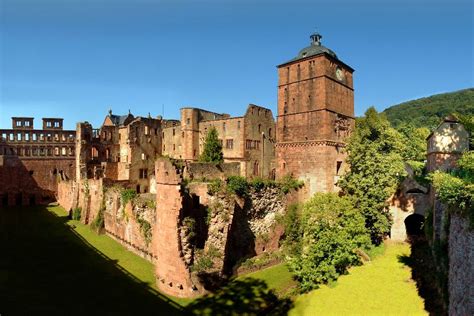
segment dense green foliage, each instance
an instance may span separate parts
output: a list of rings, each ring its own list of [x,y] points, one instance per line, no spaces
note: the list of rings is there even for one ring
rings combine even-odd
[[[231,193],[233,193],[239,196],[245,196],[248,192],[249,188],[249,184],[246,179],[246,178],[239,176],[229,176],[227,180],[227,191]]]
[[[405,148],[400,133],[393,129],[385,117],[377,113],[374,108],[369,108],[364,117],[357,120],[355,130],[349,140],[347,147],[348,156],[347,161],[351,168],[337,184],[342,188],[343,192],[354,198],[355,206],[365,217],[366,226],[370,233],[372,240],[375,244],[380,244],[390,230],[391,222],[386,201],[396,190],[405,173],[403,159],[401,154]]]
[[[235,279],[222,287],[214,293],[198,298],[187,306],[188,310],[194,315],[207,315],[211,316],[218,315],[286,315],[288,310],[291,306],[291,302],[287,299],[279,299],[273,290],[269,289],[266,283],[261,280],[250,278]]]
[[[222,146],[218,138],[218,134],[217,130],[213,127],[211,127],[206,136],[204,143],[203,151],[200,157],[199,156],[199,161],[203,162],[207,162],[218,163],[223,162],[223,157]]]
[[[429,129],[425,127],[418,128],[411,124],[407,123],[401,123],[397,128],[397,130],[400,134],[402,138],[401,140],[405,147],[403,151],[401,152],[402,156],[405,161],[416,161],[421,162],[426,159],[426,139],[430,133]]]
[[[459,168],[449,173],[437,171],[432,174],[433,185],[440,200],[451,206],[453,210],[459,211],[464,214],[468,215],[471,219],[471,224],[474,224],[474,151],[470,151],[463,154],[463,155],[457,162]]]
[[[75,220],[79,221],[81,218],[81,213],[82,211],[80,207],[77,207],[72,210],[71,218],[74,220]]]
[[[121,191],[121,201],[123,206],[125,206],[129,201],[133,201],[137,196],[137,192],[135,190],[131,189],[125,189]]]
[[[351,265],[359,264],[360,260],[357,250],[370,248],[371,244],[370,238],[365,227],[364,216],[354,208],[351,199],[347,197],[340,197],[335,193],[324,194],[318,193],[305,203],[301,211],[299,233],[299,249],[290,255],[289,264],[291,270],[299,282],[300,289],[305,292],[316,288],[321,284],[337,279],[339,275],[344,274]]]
[[[441,94],[410,101],[390,107],[384,111],[388,119],[394,127],[398,127],[401,123],[410,123],[416,127],[426,127],[432,129],[436,127],[443,118],[455,112],[461,114],[474,114],[474,89],[471,88],[450,93]]]

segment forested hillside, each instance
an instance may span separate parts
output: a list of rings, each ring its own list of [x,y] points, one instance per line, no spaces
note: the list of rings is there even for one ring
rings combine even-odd
[[[403,123],[408,123],[415,127],[426,127],[431,129],[437,126],[442,118],[452,113],[467,114],[474,115],[474,88],[454,92],[435,95],[406,102],[387,108],[384,112],[394,128]]]

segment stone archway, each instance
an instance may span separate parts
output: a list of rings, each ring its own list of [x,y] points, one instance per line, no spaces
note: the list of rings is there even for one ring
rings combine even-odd
[[[418,236],[423,234],[424,221],[425,219],[423,215],[417,214],[416,213],[414,214],[408,215],[404,221],[406,230],[407,237],[414,236]]]

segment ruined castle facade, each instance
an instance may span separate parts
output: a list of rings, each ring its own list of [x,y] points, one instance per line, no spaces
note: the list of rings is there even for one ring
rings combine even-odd
[[[62,131],[62,119],[43,119],[43,130],[33,130],[33,118],[13,118],[13,130],[2,130],[0,153],[2,164],[12,164],[16,158],[29,174],[32,181],[22,181],[22,183],[35,182],[36,187],[45,189],[51,198],[57,192],[55,179],[59,173],[60,179],[105,179],[124,182],[139,193],[156,193],[154,177],[154,162],[156,158],[164,156],[190,163],[196,162],[201,154],[207,132],[211,128],[216,128],[223,148],[224,162],[230,167],[223,173],[240,175],[249,178],[255,177],[275,179],[290,175],[305,182],[305,198],[316,192],[328,192],[336,190],[336,181],[345,168],[344,141],[354,126],[353,69],[338,59],[335,53],[321,44],[321,34],[312,34],[311,45],[301,50],[296,58],[278,66],[278,113],[276,123],[270,109],[250,104],[243,116],[237,117],[190,107],[182,108],[180,120],[167,120],[160,117],[134,117],[130,112],[126,115],[115,115],[110,111],[100,128],[95,128],[88,122],[77,123],[76,131]],[[32,189],[21,188],[22,184],[9,181],[0,188],[3,204],[26,204],[24,196],[18,196],[19,192],[35,194],[34,201],[41,192],[29,193]],[[1,172],[7,175],[2,178],[8,180],[12,169],[0,167]],[[205,177],[206,168],[198,170],[194,167],[196,177]],[[193,177],[192,169],[188,169],[188,176]]]
[[[34,129],[34,118],[28,117],[12,117],[12,129],[0,129],[0,207],[11,205],[30,205],[47,203],[56,200],[58,182],[75,178],[75,165],[76,130],[63,130],[63,118],[42,118],[42,128]]]

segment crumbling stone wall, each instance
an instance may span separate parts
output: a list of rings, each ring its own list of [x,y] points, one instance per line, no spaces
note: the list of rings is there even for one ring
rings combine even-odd
[[[239,176],[241,173],[240,166],[240,162],[224,163],[219,164],[209,163],[202,163],[194,162],[192,163],[186,163],[184,171],[184,177],[191,179],[224,179],[230,176]]]
[[[179,297],[192,297],[204,292],[203,286],[196,280],[192,280],[190,270],[184,259],[179,225],[183,217],[182,213],[183,209],[182,175],[169,159],[157,159],[155,167],[155,174],[157,183],[156,188],[157,192],[156,199],[156,221],[153,234],[153,242],[156,248],[156,273],[158,286],[160,290],[167,294]]]
[[[469,219],[453,213],[450,219],[450,225],[448,241],[449,263],[448,289],[449,293],[449,315],[474,315],[474,286],[473,282],[474,272],[474,230],[469,228]]]
[[[120,243],[129,250],[152,262],[156,261],[156,249],[152,242],[152,237],[153,227],[155,223],[156,212],[154,200],[156,195],[151,194],[139,196],[132,201],[128,201],[125,206],[121,199],[121,188],[113,187],[107,190],[105,194],[104,226],[106,234]]]

